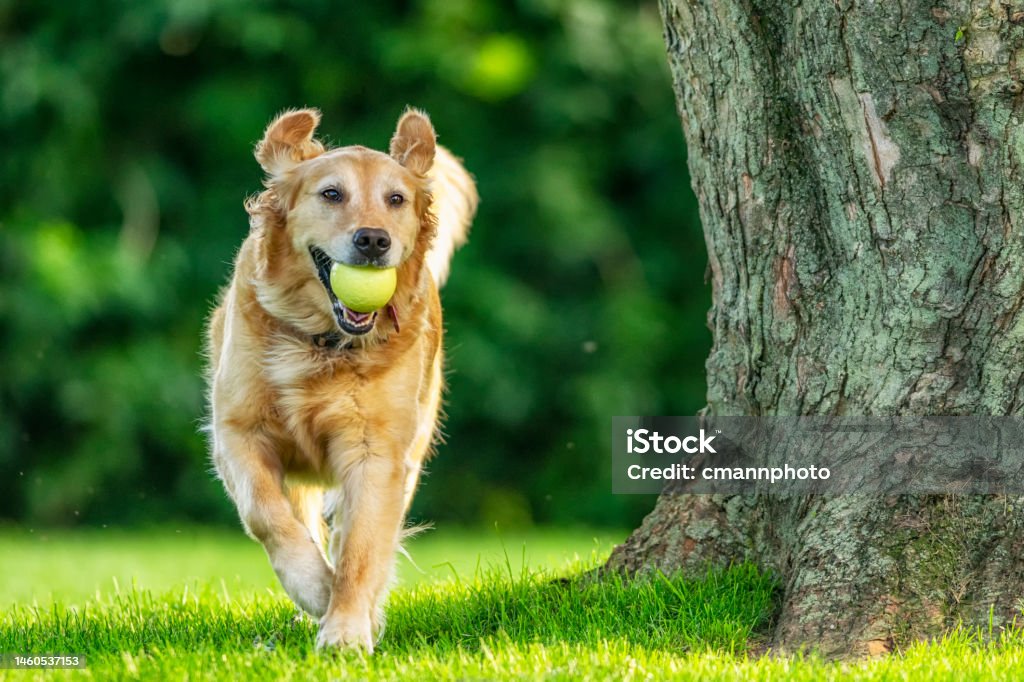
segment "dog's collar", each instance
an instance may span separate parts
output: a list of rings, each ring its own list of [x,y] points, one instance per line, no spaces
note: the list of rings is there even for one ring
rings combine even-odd
[[[313,335],[309,337],[312,344],[317,348],[337,350],[348,350],[354,345],[351,339],[346,342],[346,337],[339,332],[332,331]]]

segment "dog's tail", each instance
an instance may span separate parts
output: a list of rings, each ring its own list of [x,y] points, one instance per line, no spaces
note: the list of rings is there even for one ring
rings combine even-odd
[[[465,243],[479,200],[474,180],[459,160],[443,147],[438,145],[430,174],[433,199],[432,210],[437,220],[437,235],[427,257],[427,263],[439,288],[443,286],[448,276],[450,261],[455,250]]]

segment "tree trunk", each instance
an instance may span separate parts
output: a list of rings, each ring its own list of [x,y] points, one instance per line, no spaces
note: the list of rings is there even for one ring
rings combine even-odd
[[[713,304],[708,318],[715,340],[707,363],[708,413],[719,415],[902,415],[1021,414],[1024,401],[1024,212],[1024,128],[1021,124],[1024,71],[1024,0],[993,2],[801,0],[661,0],[671,70],[707,243]],[[640,528],[613,555],[608,566],[625,571],[697,569],[748,559],[779,575],[783,592],[771,645],[785,651],[808,643],[827,656],[878,654],[959,623],[1008,625],[1024,602],[1024,500],[992,496],[809,497],[792,499],[664,494]]]

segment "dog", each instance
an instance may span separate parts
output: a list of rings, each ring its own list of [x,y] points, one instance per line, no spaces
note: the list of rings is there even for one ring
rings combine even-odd
[[[283,112],[270,123],[254,154],[265,173],[265,190],[245,202],[251,228],[235,259],[233,274],[210,317],[207,331],[209,427],[213,464],[249,535],[261,543],[284,590],[298,607],[320,620],[316,646],[363,648],[371,652],[383,627],[383,609],[408,509],[422,468],[436,440],[443,385],[441,286],[445,283],[453,251],[465,242],[478,200],[475,183],[460,161],[438,144],[428,115],[410,108],[400,117],[387,154],[357,145],[330,149],[314,137],[321,115],[315,108]],[[357,313],[341,304],[330,287],[329,274],[332,263],[397,268],[397,289],[387,306],[372,313]]]

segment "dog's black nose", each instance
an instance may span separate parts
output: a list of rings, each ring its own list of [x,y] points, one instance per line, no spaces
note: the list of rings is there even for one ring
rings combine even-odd
[[[370,228],[360,228],[355,233],[353,237],[353,242],[357,250],[368,258],[375,258],[383,255],[389,250],[391,243],[391,239],[388,233],[384,229]]]

